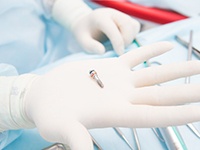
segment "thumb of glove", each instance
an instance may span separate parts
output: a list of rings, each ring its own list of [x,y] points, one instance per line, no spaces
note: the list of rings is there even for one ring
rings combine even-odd
[[[46,127],[45,129],[41,128],[39,128],[39,131],[42,137],[47,140],[49,141],[62,143],[68,147],[73,150],[93,150],[93,143],[90,135],[86,128],[80,123],[77,121],[66,121],[68,122],[63,122],[62,125],[58,125],[57,123],[53,124],[52,123],[52,128],[54,128],[55,130],[55,126],[57,126],[56,128],[57,130],[55,131],[54,129],[54,131],[49,128],[51,126]],[[38,127],[42,127],[41,125]]]

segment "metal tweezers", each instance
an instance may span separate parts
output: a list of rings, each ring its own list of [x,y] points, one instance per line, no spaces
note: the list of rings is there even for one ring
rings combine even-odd
[[[135,150],[134,149],[131,145],[130,143],[126,137],[120,129],[121,128],[114,127],[116,128],[113,128],[117,133],[124,141],[129,147],[131,150]],[[141,146],[139,140],[139,138],[137,132],[135,128],[132,129],[134,136],[137,148],[137,150],[141,150]]]
[[[190,42],[185,41],[183,38],[177,35],[176,34],[175,38],[178,42],[186,47],[189,47]],[[192,51],[198,58],[199,60],[200,58],[200,50],[195,47],[192,45]]]
[[[135,150],[134,149],[131,145],[128,140],[120,129],[116,127],[113,128],[117,133],[125,142],[129,147],[131,150]]]

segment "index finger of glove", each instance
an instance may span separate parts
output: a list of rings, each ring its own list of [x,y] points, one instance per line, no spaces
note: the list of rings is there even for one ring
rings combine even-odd
[[[106,18],[102,21],[104,22],[100,21],[98,25],[100,30],[108,37],[111,42],[114,49],[118,55],[120,55],[124,53],[124,42],[121,34],[117,26],[114,21],[110,18]]]
[[[136,66],[137,65],[146,61],[153,57],[158,56],[172,49],[173,47],[173,46],[170,42],[166,42],[160,42],[156,43],[146,46],[141,47],[137,49],[131,51],[119,57],[120,61],[121,61],[126,64],[131,68]]]

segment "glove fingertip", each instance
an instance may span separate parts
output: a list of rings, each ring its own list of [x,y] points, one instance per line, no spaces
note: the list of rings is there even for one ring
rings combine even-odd
[[[91,50],[93,53],[98,54],[104,54],[106,50],[105,49],[105,48],[102,44],[98,43],[96,43]]]
[[[141,27],[139,22],[133,20],[132,23],[133,21],[132,25],[133,24],[129,30],[129,32],[125,32],[127,33],[123,35],[124,37],[124,39],[125,47],[129,46],[133,41],[138,33],[139,33]]]
[[[125,50],[124,51],[124,46],[122,45],[120,46],[119,46],[116,48],[115,49],[116,53],[120,56],[123,55]]]
[[[97,49],[96,52],[98,54],[104,54],[105,52],[105,48],[100,48],[102,49]]]

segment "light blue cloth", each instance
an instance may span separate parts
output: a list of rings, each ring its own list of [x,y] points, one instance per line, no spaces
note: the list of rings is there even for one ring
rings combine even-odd
[[[8,63],[12,64],[16,67],[20,74],[26,72],[31,72],[39,74],[43,74],[56,66],[65,62],[87,59],[94,59],[109,57],[116,57],[116,54],[112,50],[101,56],[97,55],[89,55],[82,52],[73,54],[69,56],[69,54],[74,53],[75,49],[80,49],[71,45],[75,41],[71,41],[70,34],[60,26],[51,20],[48,15],[44,11],[39,1],[31,0],[9,0],[5,1],[1,0],[0,3],[0,22],[1,20],[0,29],[0,63]],[[19,138],[3,149],[6,150],[11,150],[15,149],[26,150],[36,150],[41,149],[51,144],[42,139],[36,128],[31,130],[25,130]],[[90,132],[102,147],[106,150],[129,150],[129,148],[126,144],[116,133],[112,128],[106,128],[104,129],[96,129],[90,130]],[[181,32],[194,24],[189,24],[191,21],[185,20],[184,24],[180,23],[180,26],[170,34],[168,34],[173,28],[164,28],[153,29],[139,34],[138,39],[141,44],[145,44],[160,40],[169,40],[175,43],[173,35],[178,31]],[[145,150],[153,149],[160,150],[167,150],[166,145],[157,138],[152,129],[146,128],[142,129],[137,129],[142,149]],[[196,150],[200,148],[194,146],[200,141],[184,126],[180,127],[185,139],[192,150]],[[124,133],[132,145],[136,148],[132,131],[128,128],[121,128]],[[181,55],[184,50],[173,55],[173,61],[182,60],[186,57]],[[162,63],[168,63],[172,56],[167,54],[161,57]],[[155,34],[161,32],[162,32],[163,37],[155,36]],[[136,47],[135,43],[127,49],[128,50]],[[150,37],[145,42],[141,41],[146,37]],[[179,28],[186,24],[190,25],[184,26],[181,31]],[[194,22],[200,25],[198,21]],[[53,63],[54,61],[60,59],[60,60]],[[184,48],[180,44],[179,47]],[[14,137],[14,133],[10,137]],[[151,41],[152,37],[154,40]]]
[[[40,0],[5,0],[7,1],[1,0],[0,3],[0,63],[6,63],[14,65],[17,69],[20,74],[23,73],[28,72],[34,69],[47,64],[67,55],[70,53],[66,50],[67,44],[66,46],[67,37],[65,33],[66,31],[57,24],[51,20],[48,16],[44,11],[42,5],[40,4]]]
[[[11,131],[6,131],[2,133],[0,133],[0,150],[1,150],[5,147],[11,143],[15,140],[22,134],[23,130],[17,130],[13,131],[9,130]]]

